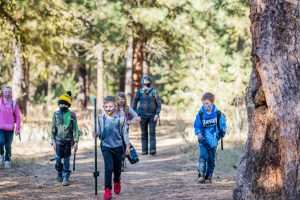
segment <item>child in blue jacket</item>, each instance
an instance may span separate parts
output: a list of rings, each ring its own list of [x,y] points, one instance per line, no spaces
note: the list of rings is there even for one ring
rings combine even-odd
[[[203,105],[200,110],[196,117],[194,124],[194,128],[196,136],[198,137],[198,141],[200,150],[199,164],[198,169],[199,174],[198,175],[198,183],[211,183],[212,179],[213,172],[215,167],[215,158],[218,142],[226,133],[226,125],[225,116],[219,111],[214,103],[216,97],[212,93],[206,92],[202,97],[202,101]]]

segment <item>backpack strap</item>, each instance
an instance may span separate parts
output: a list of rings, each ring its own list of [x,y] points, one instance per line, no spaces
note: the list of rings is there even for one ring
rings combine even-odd
[[[74,143],[74,126],[75,128],[74,124],[76,119],[76,114],[73,112],[71,112],[70,124],[71,138],[71,139]]]
[[[219,131],[220,129],[220,121],[219,123],[220,119],[220,118],[222,114],[223,113],[219,110],[217,110],[217,127]]]
[[[102,142],[107,136],[106,134],[105,138],[103,134],[104,132],[105,125],[106,119],[106,117],[102,115],[98,115],[99,127],[100,132],[101,136],[99,138]]]
[[[119,123],[118,121],[119,130],[121,137],[123,135],[122,132],[124,125],[125,121],[124,117],[119,117],[119,121],[118,119]]]
[[[54,116],[55,114],[55,124],[57,128],[60,122],[59,115],[59,111],[55,111]]]

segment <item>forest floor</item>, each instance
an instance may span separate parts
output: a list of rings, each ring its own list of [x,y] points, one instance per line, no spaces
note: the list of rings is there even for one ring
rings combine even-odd
[[[198,153],[191,157],[190,154],[183,153],[184,145],[183,139],[176,131],[173,124],[167,124],[157,127],[157,150],[158,154],[154,156],[147,155],[145,156],[139,155],[140,161],[138,164],[132,165],[127,162],[128,168],[122,174],[122,191],[120,195],[113,194],[113,199],[132,200],[149,200],[168,199],[177,200],[208,199],[223,200],[232,199],[232,192],[234,188],[236,173],[235,169],[223,170],[217,167],[212,184],[197,184],[197,167]],[[98,197],[94,193],[94,180],[92,174],[94,170],[94,149],[92,137],[90,140],[81,142],[77,153],[76,170],[71,175],[71,182],[70,186],[64,187],[56,181],[56,172],[54,168],[54,163],[49,160],[54,155],[49,146],[49,142],[45,142],[43,153],[36,153],[33,155],[13,154],[14,164],[10,170],[0,168],[0,199],[14,200],[19,199],[25,200],[38,199],[102,199],[103,191],[104,176],[103,161],[101,153],[98,147],[98,163],[100,174],[98,181]],[[137,127],[134,126],[130,134],[131,141],[139,152],[141,151],[140,140],[140,133]],[[198,151],[197,142],[192,147],[194,151]],[[20,152],[21,144],[13,146]]]

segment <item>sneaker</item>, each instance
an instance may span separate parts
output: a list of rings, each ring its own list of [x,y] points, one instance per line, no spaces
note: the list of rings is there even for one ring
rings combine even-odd
[[[10,161],[5,161],[5,169],[10,169],[11,168],[11,164]]]
[[[112,198],[111,190],[107,188],[108,189],[105,189],[103,200],[111,200]]]
[[[0,165],[2,165],[3,164],[3,160],[4,156],[2,155],[0,155]]]
[[[204,184],[205,182],[205,173],[199,173],[198,176],[198,183],[200,183]]]
[[[65,177],[63,177],[62,185],[65,186],[69,186],[69,179],[66,175]]]
[[[207,183],[211,184],[212,182],[212,177],[207,177],[206,182]]]
[[[120,181],[118,182],[114,182],[114,190],[115,194],[120,194],[121,190],[121,182]]]
[[[143,155],[148,155],[148,152],[144,151],[140,154]]]
[[[155,150],[151,150],[150,153],[150,155],[155,155],[156,153],[156,151]]]
[[[58,172],[57,177],[57,181],[61,183],[62,182],[63,182],[62,172]]]

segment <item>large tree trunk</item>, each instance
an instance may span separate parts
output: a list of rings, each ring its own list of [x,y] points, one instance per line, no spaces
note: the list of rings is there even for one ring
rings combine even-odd
[[[131,97],[133,98],[134,93],[141,87],[141,81],[143,74],[143,62],[144,58],[143,54],[144,36],[143,26],[140,24],[136,24],[135,27],[136,32],[135,32],[133,40],[133,66],[132,85],[132,93]]]
[[[125,82],[125,94],[129,96],[128,103],[132,104],[131,103],[132,89],[132,75],[133,57],[133,38],[131,35],[128,39],[127,59],[126,67]]]
[[[272,1],[266,1],[254,0],[250,1],[251,11],[250,17],[251,21],[251,30],[253,41],[253,49],[252,53],[253,69],[247,94],[247,107],[249,122],[249,134],[246,149],[246,154],[242,159],[239,168],[236,188],[233,195],[235,199],[248,199],[263,200],[267,199],[286,200],[300,200],[300,92],[299,88],[300,84],[300,40],[300,27],[299,2],[290,0]]]
[[[103,83],[104,85],[103,76],[104,67],[103,54],[103,47],[101,43],[99,43],[96,48],[95,55],[96,53],[97,61],[97,100],[98,108],[101,109],[102,109],[103,105],[104,93]]]
[[[18,39],[16,35],[13,41],[14,60],[13,71],[13,78],[12,85],[13,93],[13,97],[18,100],[18,103],[21,111],[24,116],[26,117],[27,111],[27,105],[29,97],[29,70],[28,63],[27,63],[23,54],[24,50],[24,48]]]
[[[144,45],[143,54],[144,58],[143,63],[143,74],[151,75],[150,74],[150,68],[149,64],[148,55],[146,51],[145,52],[146,43],[145,41]]]

